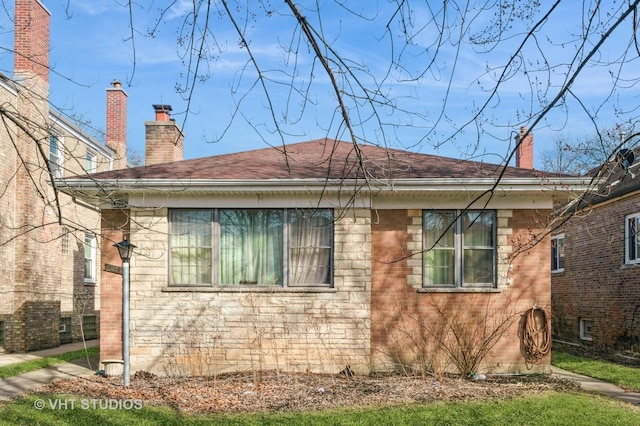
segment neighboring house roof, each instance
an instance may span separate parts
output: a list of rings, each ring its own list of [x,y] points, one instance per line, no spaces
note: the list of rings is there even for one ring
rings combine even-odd
[[[536,171],[528,169],[456,159],[361,144],[356,148],[352,143],[327,139],[317,140],[249,151],[105,172],[59,180],[56,185],[64,191],[93,203],[126,201],[126,197],[132,194],[168,194],[172,196],[224,194],[325,194],[329,192],[340,193],[349,188],[380,195],[419,194],[464,196],[470,200],[488,191],[503,197],[507,194],[538,196],[544,192],[548,196],[554,192],[578,192],[586,190],[591,179]]]
[[[625,159],[619,156],[601,166],[590,173],[592,176],[601,176],[601,182],[597,189],[586,196],[580,206],[581,207],[592,206],[609,201],[640,191],[640,148],[636,148],[633,153],[631,164],[625,163]]]

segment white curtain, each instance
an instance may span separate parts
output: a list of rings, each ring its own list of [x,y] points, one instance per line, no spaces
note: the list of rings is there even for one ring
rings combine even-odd
[[[171,285],[199,285],[212,283],[212,230],[212,211],[203,209],[199,210],[170,210],[170,240],[171,252],[170,269]]]
[[[219,210],[220,234],[220,276],[222,285],[254,284],[263,285],[283,285],[283,210],[234,210]]]
[[[441,210],[443,211],[426,211],[423,215],[424,241],[424,256],[425,284],[430,285],[446,285],[451,286],[455,285],[455,232],[456,228],[455,223],[456,211]]]
[[[332,229],[332,216],[329,210],[303,211],[290,211],[290,230],[289,253],[290,285],[303,284],[330,284],[330,265]]]

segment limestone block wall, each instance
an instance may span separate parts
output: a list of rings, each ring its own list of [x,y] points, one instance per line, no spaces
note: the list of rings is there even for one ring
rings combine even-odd
[[[349,365],[358,373],[369,372],[370,338],[370,284],[371,280],[370,239],[371,216],[368,210],[352,210],[343,214],[335,212],[333,288],[307,289],[264,288],[242,289],[199,288],[174,290],[167,287],[168,234],[167,209],[132,210],[131,240],[138,248],[131,264],[131,371],[143,370],[165,375],[181,374],[208,375],[232,371],[255,371],[272,369],[337,373]]]

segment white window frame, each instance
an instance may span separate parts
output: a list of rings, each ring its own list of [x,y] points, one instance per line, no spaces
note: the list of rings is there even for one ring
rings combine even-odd
[[[92,284],[96,282],[96,268],[97,260],[96,256],[97,252],[96,245],[96,236],[90,233],[85,233],[84,246],[84,251],[83,255],[84,259],[84,282],[88,284]],[[87,267],[87,262],[90,264]]]
[[[51,133],[49,137],[49,164],[52,174],[54,178],[59,178],[63,177],[64,171],[64,152],[63,137],[55,133]],[[55,151],[53,141],[55,140],[56,142]]]
[[[85,171],[88,173],[92,173],[97,171],[97,154],[93,151],[87,147],[87,151],[85,155]]]
[[[625,216],[625,236],[624,240],[625,250],[625,264],[640,264],[640,212]]]
[[[423,250],[425,254],[423,256],[423,288],[497,288],[497,211],[488,209],[482,210],[462,210],[444,209],[442,210],[423,210]],[[426,240],[425,223],[424,219],[426,214],[431,212],[447,212],[452,213],[455,218],[455,223],[451,224],[454,234],[454,240],[452,249],[454,252],[454,283],[427,283],[427,268],[426,259],[427,253],[431,248]],[[492,213],[492,246],[486,246],[468,247],[464,245],[464,238],[463,219],[466,213]],[[492,273],[491,282],[481,283],[468,283],[464,282],[464,259],[465,251],[470,249],[491,250],[492,263],[491,268]]]
[[[580,318],[579,323],[579,336],[581,340],[593,341],[592,329],[594,324],[593,320],[586,318]]]
[[[559,273],[564,271],[565,251],[564,249],[565,245],[565,233],[551,236],[551,273]],[[556,266],[554,269],[554,265]],[[558,248],[561,247],[561,249]]]
[[[169,228],[169,253],[167,281],[169,287],[214,287],[218,288],[259,287],[271,288],[275,287],[302,288],[316,287],[325,288],[332,288],[333,284],[334,262],[333,263],[335,245],[334,240],[334,209],[317,209],[331,213],[330,246],[313,246],[320,249],[330,249],[328,264],[328,283],[316,283],[304,284],[292,282],[291,278],[290,261],[291,251],[303,248],[295,246],[292,240],[293,231],[292,226],[292,214],[296,209],[277,208],[253,209],[216,208],[212,209],[186,209],[177,208],[169,210],[168,216]],[[274,210],[283,212],[283,255],[283,263],[282,267],[283,279],[282,284],[259,283],[244,283],[232,284],[220,282],[220,213],[224,210]],[[211,243],[206,242],[198,248],[205,250],[211,250],[212,266],[211,271],[211,282],[195,284],[172,282],[171,259],[173,250],[172,239],[172,211],[201,211],[211,211]],[[193,249],[197,246],[188,246]]]

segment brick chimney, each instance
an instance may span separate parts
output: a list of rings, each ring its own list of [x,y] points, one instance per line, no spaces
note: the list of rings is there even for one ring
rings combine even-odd
[[[515,137],[516,149],[516,167],[530,169],[534,169],[533,162],[533,133],[531,132],[527,133],[527,129],[524,125],[520,129],[520,133]]]
[[[15,0],[14,63],[14,71],[17,78],[25,80],[38,76],[47,86],[48,93],[50,20],[50,13],[39,0]]]
[[[123,169],[127,167],[127,160],[126,156],[127,146],[126,142],[127,132],[127,94],[123,89],[120,80],[115,80],[111,83],[112,87],[106,89],[106,145],[115,151],[115,155],[113,169]]]
[[[181,130],[170,116],[172,109],[170,105],[153,105],[156,121],[149,121],[145,122],[146,134],[145,159],[145,166],[183,160],[184,156],[184,138]]]
[[[60,287],[62,280],[60,249],[55,251],[56,241],[51,241],[53,235],[60,235],[61,231],[57,224],[59,219],[51,206],[55,197],[52,187],[48,182],[48,157],[39,154],[35,141],[39,141],[48,156],[50,139],[49,100],[49,53],[50,13],[39,0],[15,0],[14,63],[14,79],[17,83],[15,107],[20,126],[14,127],[15,137],[10,139],[15,145],[15,151],[5,158],[19,162],[5,165],[15,171],[5,189],[7,202],[3,202],[3,214],[11,219],[11,229],[24,231],[14,232],[14,236],[2,252],[3,262],[12,267],[2,268],[3,279],[11,284],[13,291],[6,303],[4,293],[1,302],[11,310],[10,323],[5,342],[5,349],[12,351],[25,351],[56,346],[60,344],[59,334],[52,330],[57,327],[60,314]],[[3,149],[10,145],[2,140]]]

